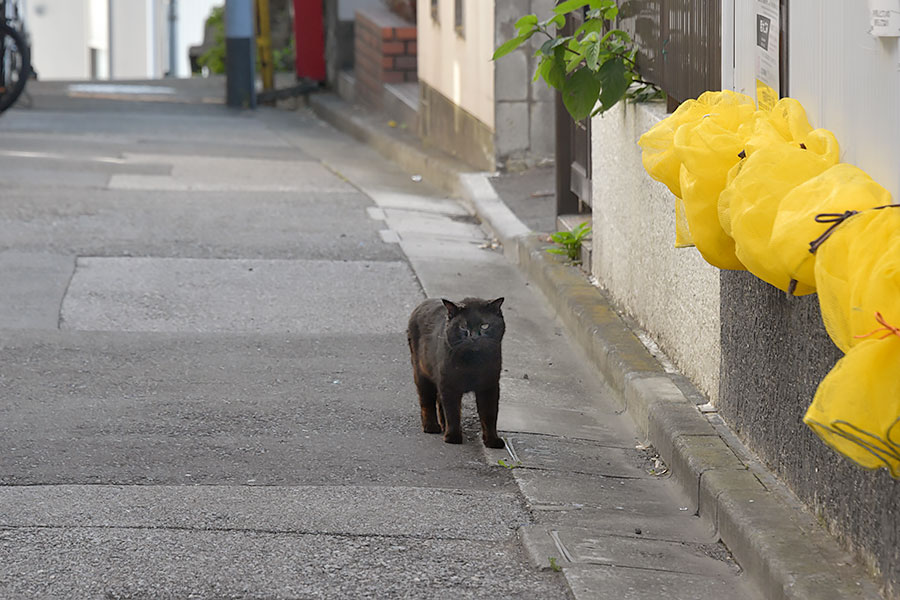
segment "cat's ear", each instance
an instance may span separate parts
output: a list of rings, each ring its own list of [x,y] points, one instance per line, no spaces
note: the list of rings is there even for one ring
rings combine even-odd
[[[441,299],[444,305],[448,312],[448,319],[452,319],[461,311],[461,307],[451,301],[446,299]]]
[[[501,305],[504,301],[504,297],[500,297],[489,302],[488,301],[487,307],[491,310],[495,311],[499,313]]]

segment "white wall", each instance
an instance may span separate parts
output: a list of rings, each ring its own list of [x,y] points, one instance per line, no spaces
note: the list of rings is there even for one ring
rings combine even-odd
[[[177,77],[190,77],[191,73],[188,55],[188,51],[191,46],[200,45],[203,40],[205,21],[214,6],[224,6],[224,0],[178,0],[177,6],[178,10],[177,40],[178,50],[176,73]],[[164,31],[163,39],[166,49],[163,55],[168,57],[168,38]],[[168,23],[165,19],[167,13],[164,12],[162,23],[163,28],[168,28]],[[168,61],[162,71],[168,71]]]
[[[27,23],[32,35],[32,50],[35,67],[41,79],[87,79],[91,77],[90,65],[91,47],[97,50],[99,78],[109,78],[109,8],[112,7],[112,78],[117,79],[149,79],[162,77],[169,69],[168,32],[168,0],[31,0],[26,3]],[[205,21],[213,6],[223,4],[225,0],[179,0],[177,32],[177,76],[190,77],[188,47],[202,43]]]
[[[869,34],[868,3],[863,0],[792,0],[789,4],[789,49],[788,94],[801,102],[806,109],[812,126],[833,130],[840,144],[842,160],[860,167],[891,192],[895,201],[900,200],[900,71],[900,43],[897,38],[875,38]],[[723,85],[754,96],[754,28],[753,3],[745,0],[723,0],[727,11],[734,11],[733,21],[726,18],[723,24],[723,47],[728,40],[733,40],[733,68],[727,57],[723,66]]]
[[[113,0],[111,4],[112,32],[112,79],[139,79],[155,77],[151,52],[152,36],[153,31],[152,22],[148,22],[148,8],[153,0]]]
[[[84,79],[90,76],[89,32],[88,5],[86,0],[31,0],[26,6],[26,23],[31,34],[32,50],[32,62],[41,79]]]
[[[694,248],[675,248],[674,197],[663,184],[651,179],[642,166],[638,138],[665,116],[665,103],[620,103],[605,114],[592,119],[593,243],[592,273],[603,285],[617,305],[635,319],[683,373],[691,379],[713,402],[717,399],[720,354],[719,303],[719,270],[706,263]]]
[[[418,79],[426,83],[492,129],[494,128],[494,65],[491,59],[494,49],[494,2],[490,0],[464,0],[465,38],[458,36],[454,27],[454,0],[439,0],[439,22],[432,20],[430,0],[419,0],[417,8],[418,28]]]

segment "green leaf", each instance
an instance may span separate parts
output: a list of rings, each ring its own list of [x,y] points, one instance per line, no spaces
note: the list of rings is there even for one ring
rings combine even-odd
[[[563,36],[547,40],[539,50],[540,53],[548,56],[553,54],[556,48],[568,43],[569,41],[573,39],[571,36]]]
[[[549,65],[544,75],[544,80],[555,89],[562,90],[566,80],[566,69],[563,57],[564,48],[558,47],[553,58],[546,61]]]
[[[562,96],[565,107],[575,120],[582,120],[590,115],[596,103],[602,88],[601,79],[590,69],[582,68],[575,71],[566,81],[562,89]]]
[[[591,228],[589,222],[583,222],[574,228],[572,231],[573,236],[578,240],[580,240],[590,234]]]
[[[600,44],[595,42],[587,46],[585,53],[585,60],[588,68],[595,72],[598,69],[601,49]]]
[[[565,26],[565,15],[559,14],[554,15],[546,20],[539,23],[538,27],[545,29],[552,27],[550,26],[560,29]]]
[[[492,57],[492,60],[496,60],[508,54],[518,48],[524,42],[532,36],[530,35],[520,35],[504,43],[496,49]]]
[[[580,35],[594,32],[599,33],[603,32],[604,25],[602,21],[594,19],[590,19],[585,21],[583,25],[577,29],[575,33],[575,37],[579,37]]]
[[[601,104],[600,112],[604,112],[613,106],[623,98],[631,82],[632,77],[625,64],[621,59],[616,58],[606,61],[597,72],[597,76],[603,89],[599,94],[599,100]]]
[[[562,2],[555,7],[553,12],[557,15],[563,15],[567,13],[572,12],[581,8],[584,6],[589,4],[589,2],[585,0],[567,0]]]
[[[515,23],[515,27],[520,35],[535,28],[538,24],[538,17],[534,14],[528,14],[523,16]]]

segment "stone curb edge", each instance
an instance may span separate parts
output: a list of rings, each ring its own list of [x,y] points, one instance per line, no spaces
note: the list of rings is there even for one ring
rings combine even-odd
[[[314,95],[310,102],[314,111],[328,123],[366,143],[407,170],[422,174],[427,181],[461,198],[503,245],[505,254],[535,283],[584,351],[617,394],[640,431],[657,450],[701,518],[709,520],[735,558],[768,600],[882,599],[877,586],[807,511],[766,486],[741,460],[611,306],[604,294],[587,280],[582,272],[545,251],[550,245],[543,235],[531,232],[505,205],[483,173],[468,172],[462,164],[423,150],[371,125],[350,110],[350,105],[331,95]]]

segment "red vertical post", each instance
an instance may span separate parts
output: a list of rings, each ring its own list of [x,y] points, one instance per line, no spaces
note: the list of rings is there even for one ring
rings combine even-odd
[[[324,52],[324,30],[322,4],[322,0],[293,0],[294,12],[294,29],[296,53],[296,75],[298,79],[306,78],[322,82],[326,80],[326,74]]]

